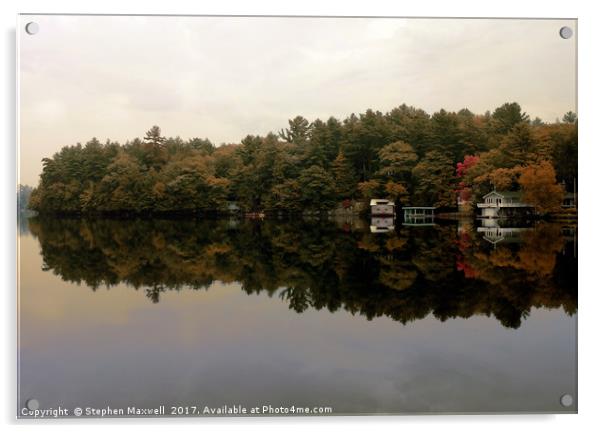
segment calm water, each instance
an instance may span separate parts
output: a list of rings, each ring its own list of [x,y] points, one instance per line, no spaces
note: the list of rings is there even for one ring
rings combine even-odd
[[[574,412],[577,404],[565,409],[558,401],[563,394],[576,395],[577,264],[575,227],[541,223],[525,227],[474,227],[472,222],[390,227],[386,221],[354,222],[295,221],[289,222],[146,220],[43,220],[32,218],[20,228],[20,326],[19,407],[32,397],[38,400],[41,408],[178,406],[330,406],[336,413],[527,412]]]

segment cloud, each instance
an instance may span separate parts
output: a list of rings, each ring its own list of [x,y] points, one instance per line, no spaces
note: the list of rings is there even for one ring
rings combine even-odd
[[[159,124],[167,135],[208,137],[215,142],[237,142],[247,134],[263,134],[286,126],[287,119],[299,114],[309,118],[344,117],[371,108],[385,112],[405,102],[432,112],[442,108],[455,111],[466,106],[476,113],[492,109],[507,101],[517,101],[532,115],[551,121],[569,110],[575,111],[575,41],[558,38],[558,28],[573,22],[556,20],[524,20],[269,18],[59,16],[26,17],[40,23],[40,32],[34,36],[20,33],[21,182],[35,184],[41,168],[40,160],[69,144],[86,141],[94,136],[122,141],[140,135],[153,124]]]

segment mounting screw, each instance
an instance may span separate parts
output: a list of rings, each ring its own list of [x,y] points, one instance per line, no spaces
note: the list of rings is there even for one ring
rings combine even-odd
[[[36,410],[39,408],[39,404],[38,400],[34,399],[30,399],[26,401],[26,407],[30,410]]]
[[[563,28],[562,26],[559,32],[560,36],[564,39],[568,39],[572,37],[573,33],[573,31],[570,27],[564,26]]]
[[[28,22],[25,27],[25,31],[30,35],[35,35],[39,30],[39,25],[35,22]]]
[[[565,407],[569,407],[573,405],[573,399],[572,395],[568,394],[563,394],[565,395],[561,396],[560,401],[561,405]]]

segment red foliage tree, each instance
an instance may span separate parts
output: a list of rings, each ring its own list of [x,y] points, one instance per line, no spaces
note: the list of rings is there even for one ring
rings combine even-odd
[[[468,170],[479,162],[479,156],[471,155],[466,155],[463,161],[456,164],[456,177],[460,178],[456,192],[459,195],[460,201],[465,202],[470,201],[472,194],[472,190],[471,186],[462,180],[465,176]]]

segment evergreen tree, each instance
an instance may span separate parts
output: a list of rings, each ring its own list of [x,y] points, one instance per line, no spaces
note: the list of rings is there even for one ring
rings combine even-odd
[[[518,103],[515,102],[511,103],[506,103],[495,109],[491,117],[493,127],[495,132],[501,134],[506,134],[514,127],[520,123],[528,121],[529,117],[526,113],[522,112],[521,106]]]
[[[341,150],[332,164],[332,172],[334,177],[335,187],[335,192],[338,200],[342,200],[352,198],[355,194],[357,182],[354,176],[350,165],[343,152]]]
[[[570,123],[572,124],[577,122],[577,117],[576,113],[570,111],[563,115],[563,122],[566,123]]]
[[[414,192],[412,200],[413,205],[422,206],[451,206],[455,205],[454,168],[452,160],[446,155],[437,151],[432,151],[427,153],[423,159],[415,166],[412,172],[414,180]]]
[[[384,178],[400,182],[409,183],[412,170],[417,162],[418,158],[413,148],[407,143],[401,141],[397,141],[383,147],[379,152],[380,168],[379,175]]]
[[[312,166],[300,172],[299,180],[299,184],[301,188],[301,202],[305,209],[324,210],[332,209],[335,203],[335,185],[331,174],[319,166]]]

